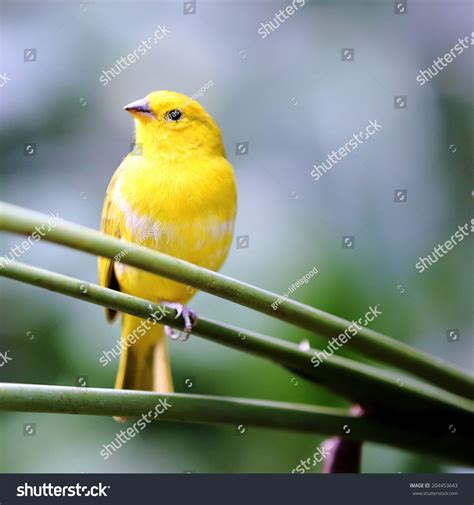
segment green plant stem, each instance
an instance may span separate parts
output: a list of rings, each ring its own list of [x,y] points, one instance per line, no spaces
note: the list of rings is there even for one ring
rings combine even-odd
[[[200,316],[191,333],[221,344],[272,360],[312,381],[332,390],[353,402],[368,405],[376,411],[385,412],[397,412],[402,408],[404,412],[409,412],[425,419],[435,417],[438,424],[455,424],[461,431],[461,427],[474,421],[470,401],[414,380],[398,378],[382,370],[341,357],[333,356],[315,368],[310,360],[315,350],[302,351],[295,344],[236,327],[216,322]],[[16,261],[0,268],[0,275],[130,314],[147,319],[153,313],[167,312],[161,322],[181,330],[184,325],[182,319],[175,319],[176,310],[149,301],[83,281],[20,263]],[[449,423],[444,420],[447,415]]]
[[[122,262],[202,290],[327,337],[332,338],[345,331],[351,322],[287,298],[275,311],[271,305],[279,295],[230,278],[151,249],[110,237],[92,229],[62,221],[45,235],[43,239],[111,259],[126,249],[128,253],[121,258]],[[347,345],[376,360],[404,370],[453,393],[474,399],[474,390],[472,378],[467,373],[410,346],[364,327],[349,341]],[[0,202],[0,229],[21,234],[30,235],[50,219],[50,216],[9,204]]]
[[[160,399],[167,400],[168,409],[159,416],[158,420],[189,422],[233,424],[238,435],[237,427],[241,425],[246,430],[251,426],[255,426],[329,435],[336,434],[350,440],[370,441],[408,450],[420,452],[466,464],[473,464],[474,444],[456,434],[446,434],[442,436],[394,427],[369,417],[349,417],[345,411],[299,404],[238,398],[176,393],[166,395],[149,392],[55,386],[0,383],[0,410],[32,412],[112,416],[140,416],[154,410]]]

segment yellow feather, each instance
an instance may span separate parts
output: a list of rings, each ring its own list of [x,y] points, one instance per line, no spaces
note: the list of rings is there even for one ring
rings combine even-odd
[[[149,94],[140,106],[132,104],[127,110],[135,117],[136,131],[136,143],[142,154],[129,154],[115,173],[108,187],[103,209],[101,230],[106,233],[165,253],[213,270],[219,269],[225,261],[232,239],[236,208],[236,187],[232,168],[226,158],[220,131],[216,123],[201,105],[184,95],[168,91],[160,91]],[[187,303],[194,293],[183,285],[106,258],[99,258],[99,284],[157,302],[164,301]],[[154,379],[126,381],[127,353],[123,354],[116,386],[125,388],[164,389],[172,390],[167,353],[160,351],[159,346],[166,345],[165,337],[155,327],[150,330],[158,359],[134,361],[135,373],[144,378],[148,375],[136,367],[154,366]],[[136,321],[125,316],[121,337],[126,338]],[[179,120],[173,120],[169,113],[176,110],[180,112]],[[115,312],[108,310],[108,319],[113,318]]]

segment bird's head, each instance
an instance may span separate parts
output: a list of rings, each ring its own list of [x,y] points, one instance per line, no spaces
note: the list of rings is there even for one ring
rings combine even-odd
[[[178,155],[186,154],[192,154],[194,149],[199,149],[201,153],[225,155],[220,129],[212,118],[200,104],[191,98],[179,93],[170,91],[157,91],[151,93],[144,98],[133,102],[123,108],[135,118],[136,130],[136,142],[143,145],[144,153],[148,152],[172,152]]]

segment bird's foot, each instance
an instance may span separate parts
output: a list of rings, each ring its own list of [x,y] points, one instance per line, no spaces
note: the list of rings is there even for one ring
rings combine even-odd
[[[196,312],[189,308],[182,305],[183,304],[172,302],[162,302],[162,304],[170,308],[175,309],[177,313],[174,319],[178,319],[181,315],[183,317],[185,324],[183,332],[180,332],[174,329],[169,326],[165,326],[165,334],[173,340],[187,341],[191,332],[196,322],[198,317]]]

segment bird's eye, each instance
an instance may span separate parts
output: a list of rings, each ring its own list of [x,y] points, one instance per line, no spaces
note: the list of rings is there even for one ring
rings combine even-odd
[[[168,121],[174,121],[176,122],[180,120],[182,116],[182,112],[180,110],[176,109],[169,111],[165,114],[165,119]]]

